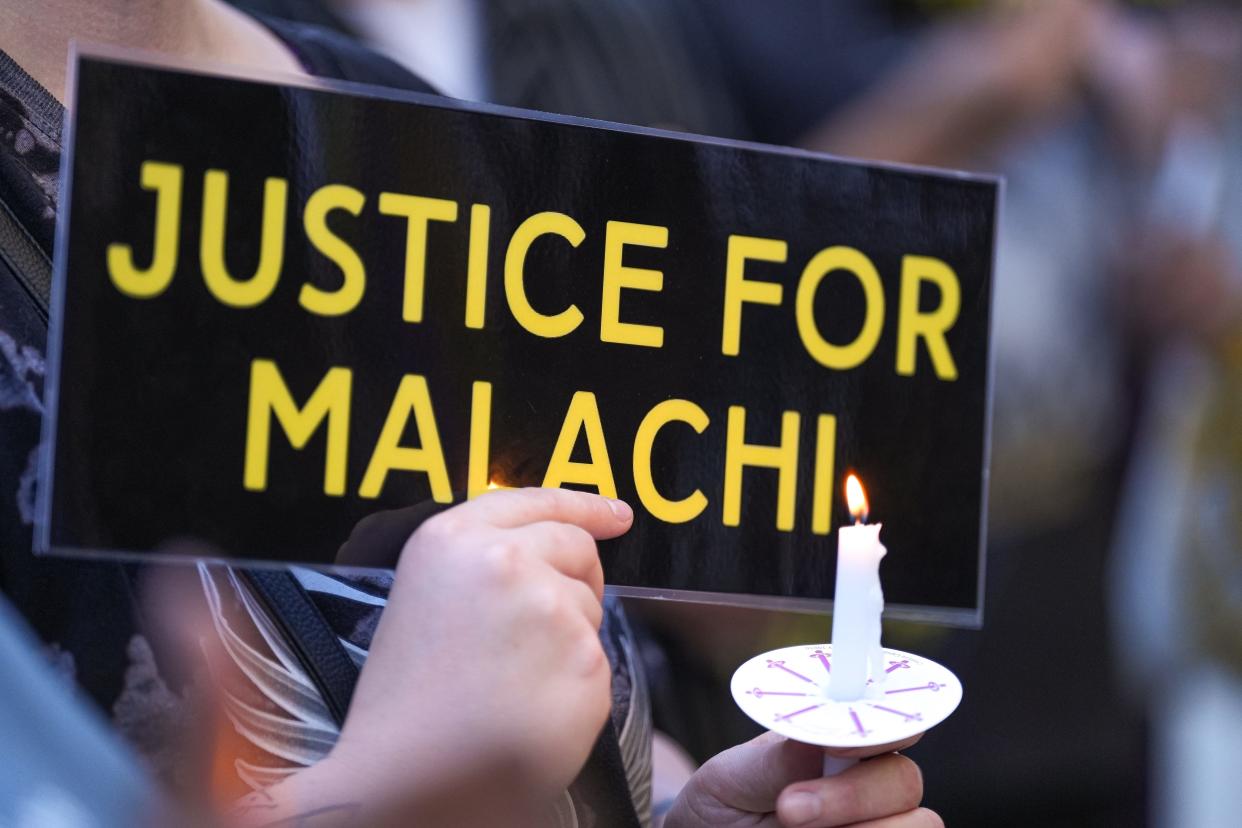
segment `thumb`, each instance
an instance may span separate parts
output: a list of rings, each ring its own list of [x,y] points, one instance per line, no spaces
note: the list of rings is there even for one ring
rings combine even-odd
[[[776,799],[782,790],[791,783],[816,778],[821,774],[824,752],[822,748],[790,740],[775,733],[770,732],[718,754],[707,762],[696,775],[702,784],[704,794],[733,808],[756,813],[765,813],[775,810]]]

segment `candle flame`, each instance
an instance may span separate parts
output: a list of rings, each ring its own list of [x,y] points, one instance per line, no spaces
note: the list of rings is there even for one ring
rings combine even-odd
[[[489,480],[487,487],[488,490],[495,490],[501,488],[494,480]]]
[[[865,523],[869,513],[869,504],[864,490],[860,481],[856,475],[851,472],[846,479],[846,496],[850,513],[856,523]]]

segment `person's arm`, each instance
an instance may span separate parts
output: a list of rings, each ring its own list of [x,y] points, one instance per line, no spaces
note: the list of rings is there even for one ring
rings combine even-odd
[[[799,142],[807,148],[841,155],[885,161],[963,167],[990,151],[1014,134],[1057,112],[1081,93],[1080,85],[1087,60],[1110,21],[1110,4],[1083,0],[1054,0],[950,25],[930,33],[917,52],[857,100],[827,118]]]

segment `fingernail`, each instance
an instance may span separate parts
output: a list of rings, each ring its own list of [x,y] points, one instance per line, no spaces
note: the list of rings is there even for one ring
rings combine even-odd
[[[822,802],[818,796],[809,792],[793,792],[783,799],[783,818],[796,825],[801,825],[815,820],[821,816],[822,810]]]
[[[618,520],[624,522],[630,522],[633,518],[633,510],[626,502],[616,499],[608,499],[609,506]]]

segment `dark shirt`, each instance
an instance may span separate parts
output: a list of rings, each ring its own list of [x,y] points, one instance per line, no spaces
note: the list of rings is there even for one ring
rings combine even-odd
[[[826,3],[803,0],[770,0],[761,4],[748,0],[685,0],[680,3],[686,46],[695,53],[695,64],[706,68],[715,81],[728,89],[742,127],[736,137],[783,145],[799,143],[811,130],[865,93],[907,54],[916,22],[894,12],[892,4],[868,0],[832,0]]]

